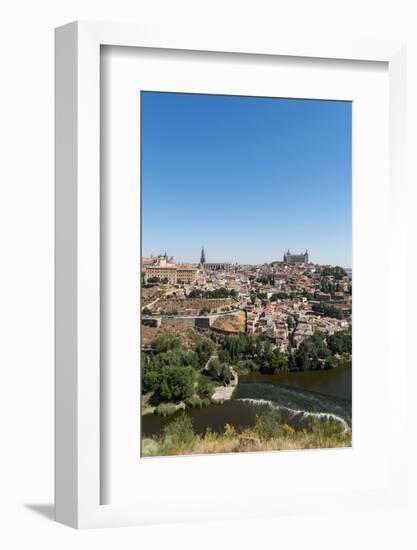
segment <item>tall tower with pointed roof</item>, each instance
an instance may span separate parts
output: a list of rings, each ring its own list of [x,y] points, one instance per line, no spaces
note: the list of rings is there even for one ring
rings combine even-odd
[[[205,255],[204,246],[202,246],[200,258],[200,264],[203,268],[204,267],[206,260]]]

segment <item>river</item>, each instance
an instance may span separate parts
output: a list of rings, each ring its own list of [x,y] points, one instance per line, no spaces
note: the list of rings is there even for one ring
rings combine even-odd
[[[257,414],[267,409],[275,409],[280,416],[281,421],[289,424],[296,428],[302,428],[314,418],[333,418],[346,429],[351,425],[352,407],[352,375],[351,368],[340,367],[336,369],[316,371],[283,373],[272,375],[254,373],[239,376],[239,384],[233,395],[233,398],[222,405],[211,405],[205,408],[189,408],[185,411],[192,419],[196,433],[204,433],[207,428],[217,431],[223,431],[226,423],[231,424],[237,429],[243,429],[254,425]],[[158,435],[163,427],[181,412],[167,417],[160,417],[151,413],[142,417],[142,436]]]

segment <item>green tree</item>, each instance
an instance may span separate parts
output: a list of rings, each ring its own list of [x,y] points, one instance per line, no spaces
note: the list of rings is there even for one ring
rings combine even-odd
[[[159,394],[162,401],[175,401],[184,400],[194,394],[194,383],[195,377],[194,372],[191,368],[175,367],[166,367],[163,373],[163,377],[159,389]]]
[[[271,365],[275,373],[276,372],[287,372],[288,370],[288,359],[287,355],[283,353],[278,350],[274,350],[274,352],[271,361]]]
[[[220,374],[220,380],[225,383],[228,384],[233,378],[233,376],[231,368],[228,364],[224,363],[221,365]]]
[[[264,341],[263,348],[263,358],[269,361],[270,359],[271,361],[273,353],[272,350],[272,345],[270,341],[268,339]]]
[[[212,354],[214,349],[214,345],[212,341],[207,338],[201,338],[197,343],[195,349],[198,359],[199,364],[202,368],[205,365]]]
[[[261,363],[260,372],[267,374],[272,374],[280,372],[288,372],[288,359],[287,355],[283,353],[276,349],[272,352],[271,357],[267,360],[263,359]]]
[[[220,361],[216,358],[212,358],[209,363],[207,371],[211,378],[215,379],[219,379],[221,371],[221,365]]]
[[[343,268],[339,266],[335,266],[335,267],[324,268],[321,273],[324,276],[333,276],[336,280],[340,280],[347,275],[346,271]]]
[[[165,352],[169,350],[179,349],[182,345],[180,337],[176,337],[165,335],[160,335],[155,338],[153,342],[153,346],[155,347],[157,352],[160,353]]]
[[[332,286],[328,278],[321,278],[320,283],[320,288],[321,292],[326,293],[330,293],[332,290]]]
[[[228,349],[224,348],[221,348],[219,351],[219,358],[221,362],[231,363],[231,357],[229,352]]]
[[[329,357],[330,353],[325,342],[324,337],[320,332],[306,338],[300,345],[296,355],[296,363],[299,370],[316,370],[324,367],[325,361]]]
[[[160,386],[162,377],[158,369],[154,368],[152,364],[150,365],[142,365],[142,392],[145,393],[150,392],[154,392],[158,390]]]
[[[345,316],[345,314],[341,308],[323,303],[313,304],[311,309],[315,312],[328,317],[339,319],[343,319]]]
[[[327,341],[328,347],[332,353],[337,354],[347,353],[350,354],[352,353],[352,335],[351,328],[346,330],[341,331],[337,331],[332,335],[328,336]]]
[[[270,299],[271,302],[276,302],[277,300],[281,300],[288,299],[290,295],[284,292],[278,292],[271,295]]]

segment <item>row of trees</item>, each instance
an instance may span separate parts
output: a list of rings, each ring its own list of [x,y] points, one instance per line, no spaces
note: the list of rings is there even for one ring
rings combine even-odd
[[[153,283],[153,284],[157,283],[166,284],[168,283],[168,279],[167,278],[151,277],[147,279],[147,283]]]
[[[350,314],[340,308],[335,306],[324,303],[317,304],[313,304],[311,309],[315,312],[325,316],[338,319],[342,319],[348,316]]]
[[[322,292],[331,293],[341,291],[344,289],[344,284],[342,283],[338,280],[333,281],[330,279],[326,277],[322,277],[320,280],[320,289]],[[351,283],[349,286],[350,286],[351,289]]]
[[[257,299],[262,300],[267,300],[267,294],[264,292],[251,292],[250,295],[250,299],[252,304],[254,304]]]
[[[323,276],[329,276],[333,277],[337,280],[340,280],[347,276],[347,272],[341,267],[340,266],[336,266],[334,267],[327,267],[322,269],[321,274]]]
[[[289,299],[294,297],[294,294],[290,294],[285,292],[276,292],[271,295],[269,299],[270,302],[275,302],[279,300]],[[268,299],[268,296],[266,292],[258,292],[260,291],[255,292],[254,291],[250,293],[250,299],[252,304],[254,304],[257,298],[264,301]]]
[[[224,299],[231,298],[236,299],[238,296],[236,289],[229,289],[222,287],[217,289],[211,290],[193,289],[189,294],[190,299],[191,298],[216,299]]]
[[[269,339],[264,336],[242,334],[229,336],[221,340],[217,358],[211,358],[207,370],[203,370],[214,351],[214,342],[208,338],[202,337],[196,340],[192,349],[187,348],[179,337],[161,335],[153,341],[154,355],[143,354],[142,385],[143,393],[153,392],[153,403],[166,402],[176,402],[189,400],[198,394],[202,400],[210,397],[215,384],[231,382],[232,376],[231,366],[246,372],[251,371],[271,374],[281,372],[315,370],[326,368],[333,368],[350,363],[352,350],[352,333],[350,329],[336,332],[332,335],[317,333],[305,339],[296,351],[289,348],[285,353],[273,348]]]
[[[290,348],[285,353],[273,348],[271,342],[264,336],[249,336],[245,334],[236,336],[229,336],[223,340],[219,354],[220,362],[233,365],[245,371],[258,371],[269,374],[292,371],[315,370],[325,368],[334,368],[350,362],[352,350],[352,337],[351,328],[343,331],[339,331],[329,336],[319,332],[305,339],[300,345],[298,350],[294,351]]]
[[[233,364],[244,370],[258,371],[266,373],[284,372],[288,370],[288,359],[287,355],[272,347],[271,341],[267,338],[263,336],[251,336],[245,334],[230,336],[224,339],[219,354],[220,361]]]
[[[319,332],[305,339],[300,345],[298,349],[295,353],[289,353],[289,370],[297,370],[301,371],[312,370],[317,370],[325,368],[335,368],[343,364],[350,363],[352,350],[352,337],[351,328],[345,331],[341,331],[329,336]]]
[[[277,300],[281,300],[288,299],[291,297],[290,294],[289,294],[285,292],[278,292],[271,295],[270,300],[272,302],[276,302]]]

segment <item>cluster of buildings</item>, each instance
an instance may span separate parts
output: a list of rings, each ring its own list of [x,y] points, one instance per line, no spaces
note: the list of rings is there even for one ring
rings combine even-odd
[[[174,258],[166,254],[142,259],[142,266],[144,282],[165,281],[173,285],[181,285],[185,297],[192,288],[201,288],[212,290],[223,287],[236,290],[240,300],[240,306],[246,313],[246,331],[250,334],[264,334],[280,349],[284,351],[289,347],[298,347],[305,338],[319,331],[331,334],[348,326],[351,322],[351,278],[348,274],[333,276],[331,267],[310,263],[308,251],[300,254],[293,254],[288,250],[283,256],[283,260],[261,265],[242,265],[218,262],[207,263],[204,249],[202,247],[199,264],[177,264]],[[345,313],[341,319],[325,316],[316,311],[315,304],[324,304],[340,308]]]
[[[318,331],[330,334],[348,327],[351,322],[351,277],[347,274],[337,278],[332,273],[331,266],[323,266],[306,262],[309,253],[293,255],[288,251],[284,256],[287,261],[245,268],[250,281],[249,300],[246,305],[247,325],[247,332],[251,334],[264,334],[274,342],[277,347],[283,351],[289,347],[298,348],[303,340]],[[344,312],[344,316],[340,319],[322,315],[314,310],[314,306],[319,304],[336,307]]]
[[[274,303],[266,303],[258,298],[255,303],[246,305],[247,320],[246,325],[248,334],[261,334],[266,336],[282,351],[286,351],[289,346],[297,349],[303,340],[318,331],[330,334],[348,327],[350,322],[346,319],[338,319],[317,315],[312,309],[312,302],[303,297],[279,300]]]
[[[205,287],[207,279],[207,275],[213,273],[228,273],[232,271],[232,264],[224,262],[206,262],[204,246],[201,251],[200,262],[197,264],[190,264],[176,263],[174,256],[168,256],[166,252],[157,256],[142,257],[142,272],[145,283],[150,282],[166,282],[170,284],[195,285],[201,287]]]
[[[197,279],[197,270],[195,266],[188,264],[177,264],[173,256],[169,256],[165,253],[164,255],[145,257],[142,258],[142,272],[145,283],[158,281],[167,282],[173,285],[180,284],[188,284],[192,285],[196,283]]]

